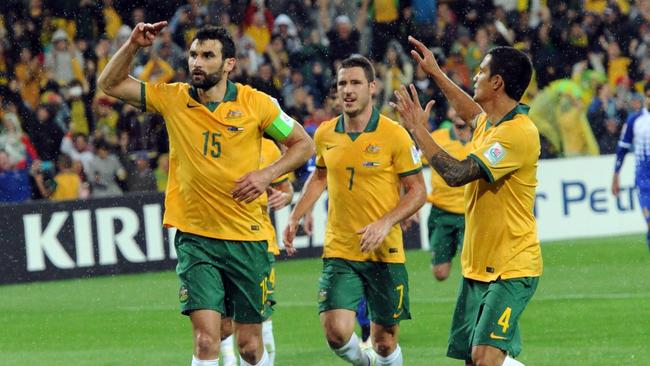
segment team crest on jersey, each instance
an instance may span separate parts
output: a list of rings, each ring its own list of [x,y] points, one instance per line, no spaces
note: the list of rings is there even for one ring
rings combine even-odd
[[[483,154],[491,165],[495,165],[501,161],[506,156],[506,151],[503,147],[499,142],[496,142],[486,150]]]
[[[375,167],[380,165],[380,163],[378,162],[368,161],[364,161],[362,164],[363,167]]]
[[[189,296],[187,287],[184,285],[183,284],[180,288],[179,293],[179,301],[181,302],[185,302],[188,300]]]
[[[323,289],[321,289],[318,294],[318,302],[325,302],[327,299],[327,290]]]
[[[375,154],[380,152],[381,148],[379,145],[370,144],[366,147],[365,151],[366,153]]]
[[[238,110],[229,110],[227,114],[226,115],[225,119],[234,119],[239,118],[243,116],[243,112],[242,112]]]

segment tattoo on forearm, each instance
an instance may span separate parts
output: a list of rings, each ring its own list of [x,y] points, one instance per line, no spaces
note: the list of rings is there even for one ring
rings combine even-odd
[[[474,180],[485,177],[484,173],[478,164],[474,160],[469,157],[462,161],[455,159],[443,150],[431,156],[429,161],[432,166],[441,176],[449,186],[455,187],[464,185]]]

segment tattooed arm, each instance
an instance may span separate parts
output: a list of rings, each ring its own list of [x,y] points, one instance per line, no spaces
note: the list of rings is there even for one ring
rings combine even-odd
[[[450,186],[455,187],[464,185],[474,180],[486,177],[485,173],[474,159],[468,157],[461,161],[451,156],[435,142],[423,124],[420,124],[409,130],[431,165],[445,181]]]
[[[397,109],[401,116],[404,127],[408,130],[428,159],[430,164],[441,176],[449,186],[461,186],[479,178],[487,178],[486,174],[475,160],[469,157],[460,161],[451,156],[433,140],[425,126],[428,122],[428,118],[434,102],[430,101],[423,110],[419,102],[417,92],[413,84],[410,84],[411,94],[403,85],[400,90],[396,90],[397,103],[391,103],[392,106]]]

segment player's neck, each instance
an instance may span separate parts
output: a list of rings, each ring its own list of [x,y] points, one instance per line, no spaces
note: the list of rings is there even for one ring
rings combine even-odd
[[[373,112],[373,108],[371,104],[367,104],[369,105],[359,114],[354,117],[350,117],[348,114],[344,113],[344,124],[346,132],[363,132],[369,122]]]
[[[489,121],[495,122],[499,121],[515,108],[519,104],[516,100],[511,99],[505,95],[497,95],[493,99],[481,104],[482,109],[486,112]]]
[[[203,104],[210,102],[222,102],[224,98],[227,88],[227,78],[222,78],[220,82],[208,89],[196,88],[200,101]]]

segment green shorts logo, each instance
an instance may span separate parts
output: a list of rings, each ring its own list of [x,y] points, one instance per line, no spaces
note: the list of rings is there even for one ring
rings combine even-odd
[[[184,284],[180,287],[179,294],[179,301],[182,302],[186,302],[188,299],[189,298],[187,286],[186,288]]]
[[[327,291],[323,289],[321,289],[318,294],[318,302],[325,302],[327,299]]]

